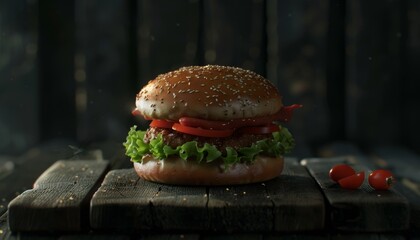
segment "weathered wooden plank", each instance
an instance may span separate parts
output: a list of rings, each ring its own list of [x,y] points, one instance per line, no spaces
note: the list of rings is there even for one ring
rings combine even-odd
[[[91,201],[91,226],[95,229],[103,229],[123,231],[157,230],[208,230],[222,232],[241,232],[274,231],[317,230],[324,228],[324,199],[316,184],[303,167],[298,165],[295,159],[287,159],[285,172],[277,179],[263,183],[237,186],[215,187],[198,187],[165,185],[144,181],[137,176],[133,169],[127,169],[111,171],[106,177],[102,185],[94,195]],[[308,205],[307,199],[312,199]]]
[[[197,240],[202,239],[199,234],[187,233],[174,233],[172,234],[147,234],[143,236],[142,235],[142,239],[147,240],[178,240],[182,239],[189,240]]]
[[[103,234],[105,233],[91,233],[89,234],[72,234],[64,235],[60,236],[57,240],[128,240],[132,239],[132,237],[128,235],[126,235],[111,233]]]
[[[301,231],[320,230],[325,228],[325,199],[312,177],[308,174],[307,170],[298,164],[296,159],[292,159],[286,158],[286,165],[282,174],[277,178],[272,181],[265,182],[265,185],[268,195],[275,206],[273,211],[274,217],[274,230],[287,232],[294,231]]]
[[[202,234],[200,240],[234,240],[238,239],[245,240],[261,240],[266,239],[263,237],[265,236],[261,234],[249,233],[232,233],[228,234]]]
[[[7,220],[7,213],[5,213],[0,216],[0,239],[8,239],[11,235],[12,234],[9,228]]]
[[[354,239],[363,240],[403,240],[407,238],[403,235],[395,234],[385,234],[365,233],[344,233],[346,234],[340,233],[342,234],[332,234],[330,237],[331,240],[350,240]]]
[[[313,240],[324,240],[329,239],[329,235],[326,233],[311,232],[309,233],[294,233],[284,234],[265,234],[263,239],[266,240],[274,240],[278,239],[287,240],[304,240],[308,239]]]
[[[38,178],[34,184],[34,188],[23,193],[10,202],[9,206],[8,215],[9,226],[12,231],[79,231],[89,227],[88,220],[89,200],[106,171],[108,167],[108,161],[65,161],[61,160],[54,164]]]
[[[210,228],[215,231],[221,232],[242,232],[271,231],[274,227],[273,203],[265,188],[264,184],[256,183],[257,184],[223,187],[213,187],[209,188],[209,194],[208,208],[210,223]]]
[[[186,187],[166,185],[145,181],[137,176],[133,169],[126,169],[122,170],[115,170],[108,173],[102,185],[94,195],[91,201],[91,228],[98,229],[136,231],[152,229],[169,230],[197,230],[208,229],[207,224],[207,212],[206,208],[207,200],[206,189],[203,187]]]
[[[211,230],[234,232],[259,232],[282,231],[316,230],[323,229],[324,225],[324,199],[316,184],[303,167],[296,164],[296,159],[286,158],[285,170],[278,178],[262,183],[248,185],[227,187],[215,187],[209,188],[209,197],[208,208],[211,225]],[[307,199],[311,199],[310,203]]]
[[[412,151],[400,146],[379,146],[372,148],[373,161],[378,168],[390,169],[394,173],[397,178],[397,182],[394,187],[407,198],[410,204],[410,225],[412,229],[420,230],[420,179],[419,175],[420,169],[420,156]]]
[[[323,191],[328,202],[329,210],[326,216],[330,216],[329,223],[333,229],[348,231],[366,231],[377,232],[381,231],[385,232],[389,231],[406,230],[409,226],[409,218],[410,212],[408,200],[396,191],[392,189],[388,191],[377,191],[372,189],[365,181],[361,188],[356,190],[348,190],[340,188],[339,185],[329,179],[328,173],[332,166],[338,163],[347,163],[353,166],[356,171],[363,171],[367,174],[370,170],[359,164],[355,158],[338,157],[336,158],[321,158],[305,159],[301,161],[308,169],[311,174],[316,180]]]
[[[1,195],[0,204],[0,214],[4,213],[7,209],[7,206],[10,201],[22,192],[31,188],[34,182],[40,174],[58,159],[65,159],[79,156],[79,152],[77,154],[68,146],[72,146],[72,142],[66,141],[51,141],[30,149],[26,152],[14,160],[14,167],[12,172],[0,180],[0,191]]]
[[[410,207],[410,228],[415,229],[420,229],[420,184],[414,179],[418,179],[419,166],[418,162],[420,158],[416,153],[400,146],[379,146],[371,148],[367,153],[361,151],[359,147],[350,142],[333,142],[320,148],[319,155],[323,157],[346,156],[351,156],[354,160],[371,169],[385,168],[391,170],[397,178],[397,182],[393,184],[393,188],[403,195],[408,200]]]

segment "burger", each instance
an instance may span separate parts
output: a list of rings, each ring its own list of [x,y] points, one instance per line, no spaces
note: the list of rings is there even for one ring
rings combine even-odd
[[[277,89],[270,81],[251,71],[235,67],[209,65],[184,67],[158,76],[143,87],[136,96],[136,106],[132,114],[151,121],[148,130],[138,130],[136,125],[131,128],[125,141],[126,155],[130,158],[139,177],[151,181],[169,184],[184,185],[237,185],[265,181],[279,176],[283,170],[284,160],[283,156],[291,151],[295,142],[290,132],[278,123],[290,121],[293,110],[302,106],[296,104],[283,107],[282,98]]]

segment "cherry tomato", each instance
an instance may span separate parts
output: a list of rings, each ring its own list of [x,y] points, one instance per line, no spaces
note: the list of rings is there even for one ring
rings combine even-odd
[[[393,174],[388,170],[378,169],[380,170],[375,170],[369,174],[368,181],[370,186],[377,190],[385,190],[389,189],[394,182],[395,180]]]
[[[353,168],[346,164],[340,164],[333,166],[330,170],[329,175],[332,180],[336,182],[337,182],[341,179],[356,174],[355,170]]]
[[[362,170],[362,172],[346,177],[339,180],[338,182],[341,187],[347,189],[355,189],[359,188],[362,184],[364,180],[365,176],[365,174]]]
[[[233,129],[219,130],[214,130],[198,128],[185,126],[178,123],[174,123],[172,127],[173,130],[184,133],[197,136],[208,137],[228,137],[232,135],[233,131]]]
[[[270,125],[260,126],[244,127],[240,129],[241,134],[242,133],[251,134],[266,134],[279,131],[280,129],[278,125],[274,124],[268,124]]]
[[[167,121],[163,120],[156,119],[152,121],[149,126],[151,127],[164,128],[172,128],[172,127],[174,123],[172,122]]]

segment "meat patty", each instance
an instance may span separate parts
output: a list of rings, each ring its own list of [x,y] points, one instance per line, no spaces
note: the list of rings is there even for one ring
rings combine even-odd
[[[149,143],[153,139],[157,138],[158,134],[162,134],[163,140],[165,144],[175,148],[178,146],[190,141],[198,141],[198,146],[202,146],[206,143],[212,144],[217,147],[220,152],[225,152],[226,147],[231,147],[237,150],[243,147],[248,147],[257,141],[269,138],[272,138],[272,134],[250,134],[234,133],[232,136],[224,138],[219,138],[203,137],[195,136],[178,132],[171,129],[159,128],[150,127],[146,132],[144,138],[144,142]]]

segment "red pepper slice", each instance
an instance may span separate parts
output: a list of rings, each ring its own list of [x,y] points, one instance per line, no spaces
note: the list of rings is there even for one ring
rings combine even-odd
[[[153,120],[153,119],[144,115],[136,108],[133,110],[131,111],[133,112],[131,112],[133,116],[141,116],[146,120]]]
[[[149,125],[150,127],[163,128],[167,128],[171,129],[174,123],[174,122],[167,121],[165,120],[156,119],[152,121]]]
[[[182,125],[178,123],[174,123],[172,127],[173,130],[184,133],[197,136],[206,137],[228,137],[232,135],[233,131],[233,129],[221,130],[212,130],[200,128],[191,127]]]
[[[131,113],[132,113],[133,117],[134,116],[140,115],[141,117],[141,115],[140,111],[136,108],[134,109],[133,109]]]
[[[276,120],[281,120],[279,121],[287,122],[291,119],[293,114],[293,110],[296,109],[300,108],[304,105],[296,104],[295,104],[281,108],[279,112],[276,114],[277,118]]]

